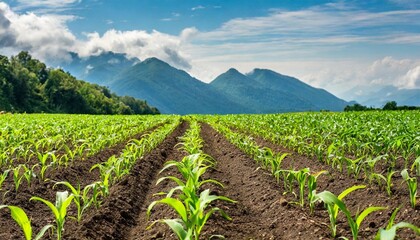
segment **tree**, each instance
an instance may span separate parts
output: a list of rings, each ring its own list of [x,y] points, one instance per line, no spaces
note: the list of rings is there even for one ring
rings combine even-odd
[[[388,102],[384,105],[383,110],[397,110],[397,103],[395,101],[391,101],[389,102]]]

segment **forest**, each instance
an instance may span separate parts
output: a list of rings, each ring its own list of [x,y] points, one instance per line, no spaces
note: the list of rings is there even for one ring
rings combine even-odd
[[[25,113],[61,113],[84,114],[159,114],[159,110],[148,105],[146,101],[139,100],[128,96],[118,96],[110,91],[107,87],[97,85],[78,80],[69,73],[59,69],[50,68],[44,63],[34,58],[27,51],[23,51],[18,54],[9,58],[5,56],[0,55],[0,111]]]

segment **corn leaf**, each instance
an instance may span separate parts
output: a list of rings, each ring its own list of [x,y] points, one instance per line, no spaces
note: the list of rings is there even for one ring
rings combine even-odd
[[[31,240],[32,238],[32,229],[30,221],[23,209],[22,209],[19,207],[14,206],[0,205],[0,209],[4,208],[6,207],[10,209],[12,218],[14,219],[17,224],[18,224],[24,233],[25,237],[26,240]]]

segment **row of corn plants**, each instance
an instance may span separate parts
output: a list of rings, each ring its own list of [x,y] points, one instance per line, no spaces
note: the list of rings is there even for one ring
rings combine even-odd
[[[261,147],[256,144],[250,136],[240,133],[232,131],[230,128],[219,122],[217,117],[207,117],[206,119],[210,125],[223,135],[233,144],[252,157],[265,169],[270,171],[279,183],[281,178],[283,181],[285,192],[291,192],[296,196],[293,188],[297,186],[299,192],[298,203],[301,207],[305,206],[305,199],[308,204],[311,213],[313,213],[315,203],[320,201],[324,202],[330,219],[331,236],[336,238],[337,230],[337,217],[340,210],[346,217],[354,240],[358,239],[360,226],[364,219],[373,212],[387,209],[387,207],[372,206],[365,209],[360,213],[356,213],[355,218],[342,199],[350,193],[356,190],[365,188],[367,186],[361,185],[353,186],[345,190],[337,196],[326,190],[317,194],[317,178],[323,174],[328,172],[322,171],[311,173],[309,168],[305,168],[297,170],[291,169],[282,169],[281,163],[287,154],[283,154],[275,153],[270,149],[266,147]],[[405,222],[393,223],[399,208],[396,208],[390,218],[386,229],[380,228],[375,239],[394,239],[396,235],[396,231],[400,228],[410,228],[418,235],[420,235],[420,228],[409,223]],[[305,196],[305,191],[308,194]],[[340,238],[347,239],[345,237]]]
[[[167,180],[175,182],[176,186],[171,189],[167,192],[157,194],[165,196],[161,199],[153,202],[149,205],[147,212],[149,218],[154,207],[159,204],[166,205],[175,210],[178,216],[176,219],[160,219],[153,222],[149,227],[150,229],[155,224],[159,222],[164,223],[177,235],[178,239],[187,240],[193,239],[198,240],[203,229],[207,221],[213,213],[218,212],[227,219],[231,219],[222,209],[210,206],[213,202],[218,200],[230,202],[235,202],[224,196],[219,196],[210,194],[210,189],[201,190],[205,185],[212,184],[224,187],[221,183],[214,179],[204,179],[204,174],[208,168],[214,167],[215,161],[209,156],[202,152],[203,141],[200,137],[200,127],[195,118],[190,118],[190,128],[181,139],[181,147],[188,155],[184,157],[181,161],[176,161],[172,160],[165,163],[164,168],[159,172],[162,173],[171,168],[176,168],[181,176],[179,177],[170,175],[159,178],[157,184]]]
[[[4,168],[9,166],[13,166],[15,162],[22,163],[35,159],[42,165],[53,160],[66,164],[73,159],[96,154],[99,151],[105,147],[111,146],[118,142],[123,140],[134,134],[146,130],[163,122],[169,117],[165,116],[103,116],[81,115],[41,115],[37,114],[31,115],[18,114],[5,117],[0,118],[0,134],[2,138],[0,141],[0,168]]]
[[[362,178],[370,184],[375,183],[391,197],[392,193],[393,179],[401,176],[407,187],[411,206],[415,209],[417,196],[417,183],[420,178],[420,131],[417,124],[420,119],[420,112],[408,112],[338,113],[308,113],[265,115],[241,115],[218,117],[219,121],[226,125],[247,133],[256,135],[310,157],[315,157],[324,163],[330,165],[342,172],[346,171],[349,176],[353,176],[357,179]],[[397,165],[397,159],[403,159],[404,163],[402,167]]]
[[[95,154],[107,147],[114,145],[139,132],[142,132],[167,121],[166,117],[158,118],[154,116],[147,120],[144,116],[135,118],[124,116],[118,116],[118,118],[114,118],[112,122],[106,121],[106,125],[98,124],[95,126],[96,121],[92,121],[88,132],[78,135],[78,137],[88,137],[85,139],[78,139],[77,142],[84,142],[80,145],[73,145],[72,148],[64,144],[62,148],[61,154],[55,154],[56,151],[50,149],[45,153],[39,148],[37,144],[32,141],[26,140],[27,143],[32,142],[34,150],[28,151],[31,153],[24,157],[31,159],[35,154],[38,161],[36,164],[26,162],[18,164],[13,164],[13,160],[9,161],[9,165],[4,165],[1,167],[2,171],[0,178],[0,190],[2,189],[2,185],[6,178],[12,178],[15,185],[15,190],[17,191],[22,181],[26,180],[30,187],[34,179],[41,181],[46,179],[45,173],[48,169],[52,169],[58,166],[66,165],[75,159],[82,160],[82,157],[87,157]],[[72,124],[77,125],[73,120]],[[41,138],[37,143],[43,140]],[[65,143],[62,140],[60,144]]]
[[[55,203],[37,196],[33,196],[29,201],[38,201],[48,206],[55,220],[55,225],[48,224],[43,227],[35,237],[32,237],[33,233],[31,222],[24,210],[18,206],[4,205],[0,205],[0,209],[4,208],[10,210],[11,216],[21,228],[24,234],[26,240],[37,239],[41,239],[49,229],[54,229],[58,240],[62,239],[64,229],[64,225],[67,215],[67,210],[73,202],[77,210],[76,216],[69,216],[79,222],[82,220],[83,213],[91,206],[100,207],[101,203],[108,195],[111,184],[115,183],[130,171],[138,159],[141,159],[144,155],[152,150],[170,134],[179,124],[180,118],[177,117],[172,119],[169,123],[163,125],[151,133],[144,135],[142,139],[138,140],[134,139],[130,141],[122,152],[119,157],[111,156],[105,163],[94,165],[91,169],[100,168],[101,180],[95,182],[82,187],[79,185],[75,186],[68,182],[57,182],[53,186],[62,185],[66,187],[71,191],[57,191]]]

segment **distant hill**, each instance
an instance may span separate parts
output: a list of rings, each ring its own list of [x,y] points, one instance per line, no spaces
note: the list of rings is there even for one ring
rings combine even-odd
[[[396,101],[399,106],[407,105],[405,106],[420,106],[420,89],[400,89],[396,87],[392,86],[385,86],[378,89],[371,90],[367,89],[363,89],[363,94],[356,96],[353,95],[354,92],[359,92],[360,89],[353,89],[343,94],[346,98],[351,99],[357,99],[357,102],[363,105],[376,107],[381,109],[387,102],[392,101]]]
[[[28,52],[22,52],[15,56],[10,58],[0,55],[0,111],[36,113],[44,112],[47,113],[73,113],[96,114],[158,114],[159,112],[156,108],[150,107],[146,102],[127,96],[121,97],[111,93],[109,89],[98,85],[78,80],[74,77],[60,69],[55,69],[47,68],[45,64],[38,60],[33,58]]]
[[[190,76],[187,72],[175,68],[156,58],[149,58],[142,62],[138,59],[127,59],[125,55],[106,52],[99,55],[83,59],[73,54],[73,62],[62,67],[79,77],[92,82],[107,86],[118,94],[132,96],[140,99],[144,99],[150,104],[157,107],[162,113],[175,114],[191,114],[195,113],[208,114],[249,113],[269,113],[299,111],[314,111],[323,110],[342,111],[348,103],[338,98],[325,90],[315,88],[293,77],[285,76],[270,70],[262,69],[256,69],[252,72],[244,75],[233,68],[222,74],[208,84]]]
[[[239,73],[236,69],[231,69],[216,78],[210,84],[220,91],[238,101],[245,103],[251,109],[256,113],[299,111],[317,110],[326,109],[336,111],[341,111],[348,103],[338,98],[324,90],[315,88],[308,85],[295,78],[279,74],[270,70],[262,69],[257,69],[246,75]]]
[[[96,56],[90,56],[85,58],[81,58],[75,53],[70,53],[72,59],[70,63],[62,66],[65,71],[68,71],[77,78],[101,85],[102,85],[113,78],[116,75],[122,71],[132,66],[136,63],[141,61],[139,59],[135,58],[128,59],[125,54],[121,54],[110,52],[104,52]]]
[[[149,58],[142,62],[137,64],[115,76],[113,80],[106,84],[114,91],[119,94],[129,95],[137,98],[146,99],[147,102],[158,108],[162,113],[177,114],[189,114],[198,113],[205,114],[218,113],[222,114],[227,113],[239,113],[247,111],[240,105],[235,103],[222,94],[221,94],[207,84],[200,81],[192,77],[184,71],[172,67],[168,64],[156,58]]]

